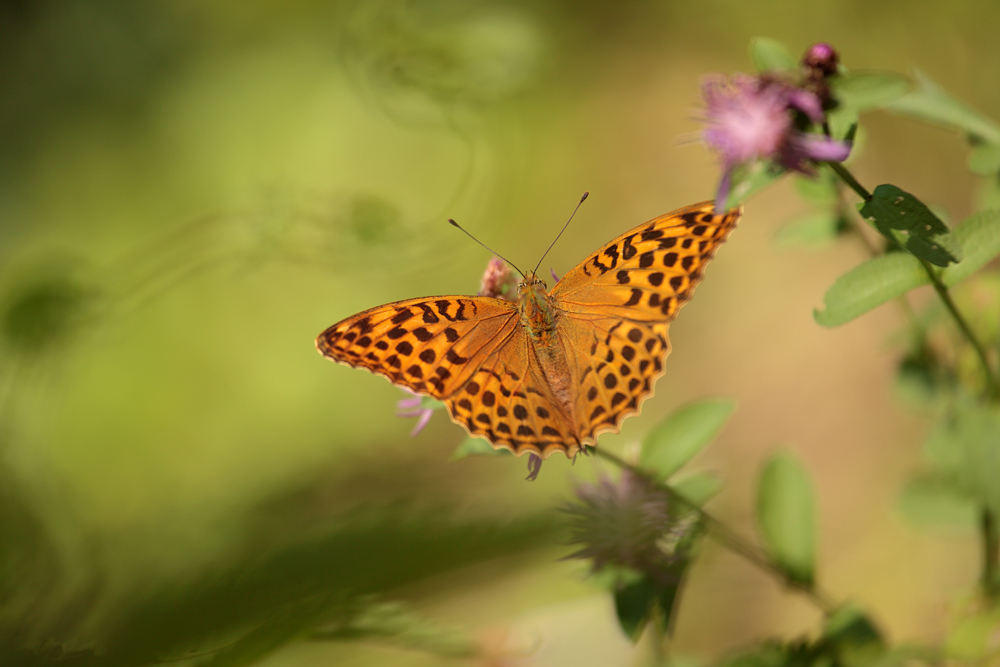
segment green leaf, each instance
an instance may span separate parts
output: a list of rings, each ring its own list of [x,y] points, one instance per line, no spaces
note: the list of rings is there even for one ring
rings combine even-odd
[[[1000,485],[996,481],[1000,472],[1000,406],[984,404],[970,399],[961,399],[955,404],[953,413],[942,420],[925,442],[925,450],[939,472],[953,483],[960,492],[969,496],[979,505],[1000,513]]]
[[[804,216],[791,222],[780,228],[775,236],[776,243],[781,247],[794,247],[798,246],[817,247],[825,245],[836,239],[846,228],[847,222],[839,215],[832,212],[824,212]]]
[[[759,73],[774,71],[792,71],[798,69],[799,61],[783,43],[767,37],[753,37],[750,41],[749,52],[750,58],[755,70]]]
[[[670,487],[681,496],[695,505],[702,506],[721,491],[724,485],[720,477],[708,472],[701,472],[688,476],[681,480],[671,483]]]
[[[860,214],[872,222],[883,235],[898,242],[914,255],[942,268],[961,259],[961,247],[950,234],[948,227],[925,205],[915,197],[892,184],[883,184],[876,187],[871,199],[859,207]]]
[[[457,461],[474,456],[496,456],[511,455],[511,451],[504,449],[496,449],[491,446],[489,442],[481,438],[468,437],[456,448],[449,459],[449,461]]]
[[[816,537],[815,497],[811,481],[805,469],[794,455],[789,452],[782,452],[771,457],[764,469],[758,486],[757,503],[757,519],[766,543],[775,562],[781,566],[790,580],[810,584],[814,577]]]
[[[914,256],[897,252],[877,257],[856,267],[837,279],[824,296],[824,310],[814,310],[814,320],[822,326],[833,327],[841,325],[913,289],[929,282],[926,272]]]
[[[830,110],[826,116],[827,123],[832,137],[841,140],[853,140],[859,124],[859,112],[851,106],[842,105]],[[857,141],[853,141],[852,149],[850,158],[858,153]]]
[[[960,491],[952,481],[936,475],[927,475],[911,479],[904,488],[900,498],[899,505],[902,515],[916,526],[941,527],[974,528],[977,524],[977,512],[974,504],[967,494]]]
[[[733,168],[730,177],[730,188],[722,210],[728,210],[737,206],[748,199],[753,195],[774,183],[786,173],[784,169],[771,161],[759,160],[739,165]]]
[[[832,649],[837,658],[836,662],[844,667],[868,667],[881,657],[886,648],[884,640],[874,623],[859,609],[851,606],[845,606],[834,611],[826,620],[823,636],[826,644]]]
[[[680,468],[717,435],[735,408],[735,402],[727,399],[706,399],[686,406],[677,410],[663,420],[644,438],[640,459],[640,465],[660,480],[666,479]]]
[[[974,173],[984,176],[996,176],[1000,171],[1000,145],[996,144],[983,144],[973,148],[969,155],[967,164],[969,169]]]
[[[1000,144],[1000,128],[991,120],[952,97],[919,70],[914,70],[914,77],[919,85],[917,90],[887,105],[891,110],[933,123],[961,131],[973,138],[987,144]]]
[[[907,78],[893,72],[854,72],[832,78],[830,84],[832,95],[840,104],[859,112],[883,107],[906,94],[911,89],[911,83]]]
[[[614,592],[614,598],[616,614],[620,625],[624,633],[634,642],[638,641],[646,625],[652,616],[657,595],[657,588],[649,578],[643,578],[637,581],[627,584]]]
[[[839,186],[840,180],[829,167],[822,165],[816,177],[809,177],[802,175],[797,175],[793,180],[795,188],[799,195],[811,203],[819,207],[827,207],[838,201]]]
[[[951,233],[964,250],[962,261],[941,271],[941,278],[945,285],[950,287],[957,284],[977,271],[1000,254],[1000,210],[989,210],[976,213],[968,218]]]
[[[824,310],[814,310],[814,318],[818,324],[828,327],[839,326],[913,289],[930,283],[930,278],[915,257],[902,253],[890,253],[865,262],[840,277],[824,296]],[[978,212],[966,220],[952,232],[953,239],[965,249],[963,260],[940,271],[941,280],[946,286],[951,287],[966,279],[1000,254],[1000,210]]]

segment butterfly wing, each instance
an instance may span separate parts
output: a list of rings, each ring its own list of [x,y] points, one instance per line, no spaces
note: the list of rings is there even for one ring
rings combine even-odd
[[[704,202],[677,210],[649,221],[611,241],[561,278],[551,291],[551,296],[565,313],[589,316],[595,314],[640,322],[669,322],[690,298],[696,285],[701,281],[704,267],[735,227],[742,213],[741,207],[722,214],[715,214],[713,202]]]
[[[443,296],[399,301],[364,311],[331,326],[316,339],[316,346],[320,353],[335,361],[383,375],[393,383],[439,399],[447,398],[463,387],[486,360],[504,346],[516,331],[519,323],[516,307],[508,301],[487,297]]]
[[[601,431],[618,431],[624,418],[639,411],[642,401],[652,395],[656,379],[663,373],[663,363],[670,350],[668,327],[680,308],[691,299],[695,287],[702,279],[704,268],[738,223],[742,208],[717,215],[712,202],[704,202],[655,218],[613,240],[561,278],[550,294],[560,312],[559,335],[566,343],[568,363],[576,387],[574,413],[581,442],[592,443]]]
[[[581,445],[573,421],[561,408],[543,374],[526,330],[520,326],[504,346],[478,369],[462,390],[444,401],[454,421],[464,426],[470,435],[485,437],[497,448],[505,448],[517,455],[530,452],[545,458],[556,452],[562,452],[571,457]]]

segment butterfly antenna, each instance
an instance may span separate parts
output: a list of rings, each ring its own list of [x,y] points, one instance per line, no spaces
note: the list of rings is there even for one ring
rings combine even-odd
[[[459,225],[455,220],[449,218],[448,222],[452,225],[460,230],[468,236],[474,241],[501,259],[506,262],[521,274],[522,278],[526,277],[524,273],[515,265],[504,257],[480,241],[470,233]]]
[[[548,249],[543,254],[535,268],[534,273],[537,273],[537,271],[544,258],[556,243],[566,229],[580,207],[589,195],[589,192],[585,191],[573,212],[562,229],[550,245]]]

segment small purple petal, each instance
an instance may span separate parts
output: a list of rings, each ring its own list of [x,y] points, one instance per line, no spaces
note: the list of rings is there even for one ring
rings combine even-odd
[[[423,410],[417,423],[411,431],[410,433],[410,437],[414,437],[427,425],[433,413],[432,408]]]
[[[809,159],[817,161],[830,161],[841,162],[849,156],[852,147],[851,142],[838,141],[828,137],[812,134],[800,134],[795,137],[795,142],[799,144],[803,155]]]
[[[529,481],[535,481],[537,478],[543,462],[542,458],[533,453],[529,453],[528,466],[529,474],[526,480]]]
[[[725,170],[718,186],[714,207],[717,214],[724,212],[725,203],[728,197],[731,183],[732,169]]]
[[[550,272],[555,282],[558,283],[559,279],[559,276],[555,273],[554,269],[550,268]]]
[[[805,114],[814,123],[822,123],[824,119],[824,114],[821,101],[817,95],[810,91],[790,87],[787,93],[789,106],[798,110]]]

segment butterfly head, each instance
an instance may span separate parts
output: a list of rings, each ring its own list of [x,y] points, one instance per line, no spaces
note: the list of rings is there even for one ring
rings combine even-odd
[[[554,312],[551,306],[546,283],[534,273],[528,273],[518,287],[518,308],[521,314],[522,323],[531,337],[537,339],[544,338],[554,327]]]

